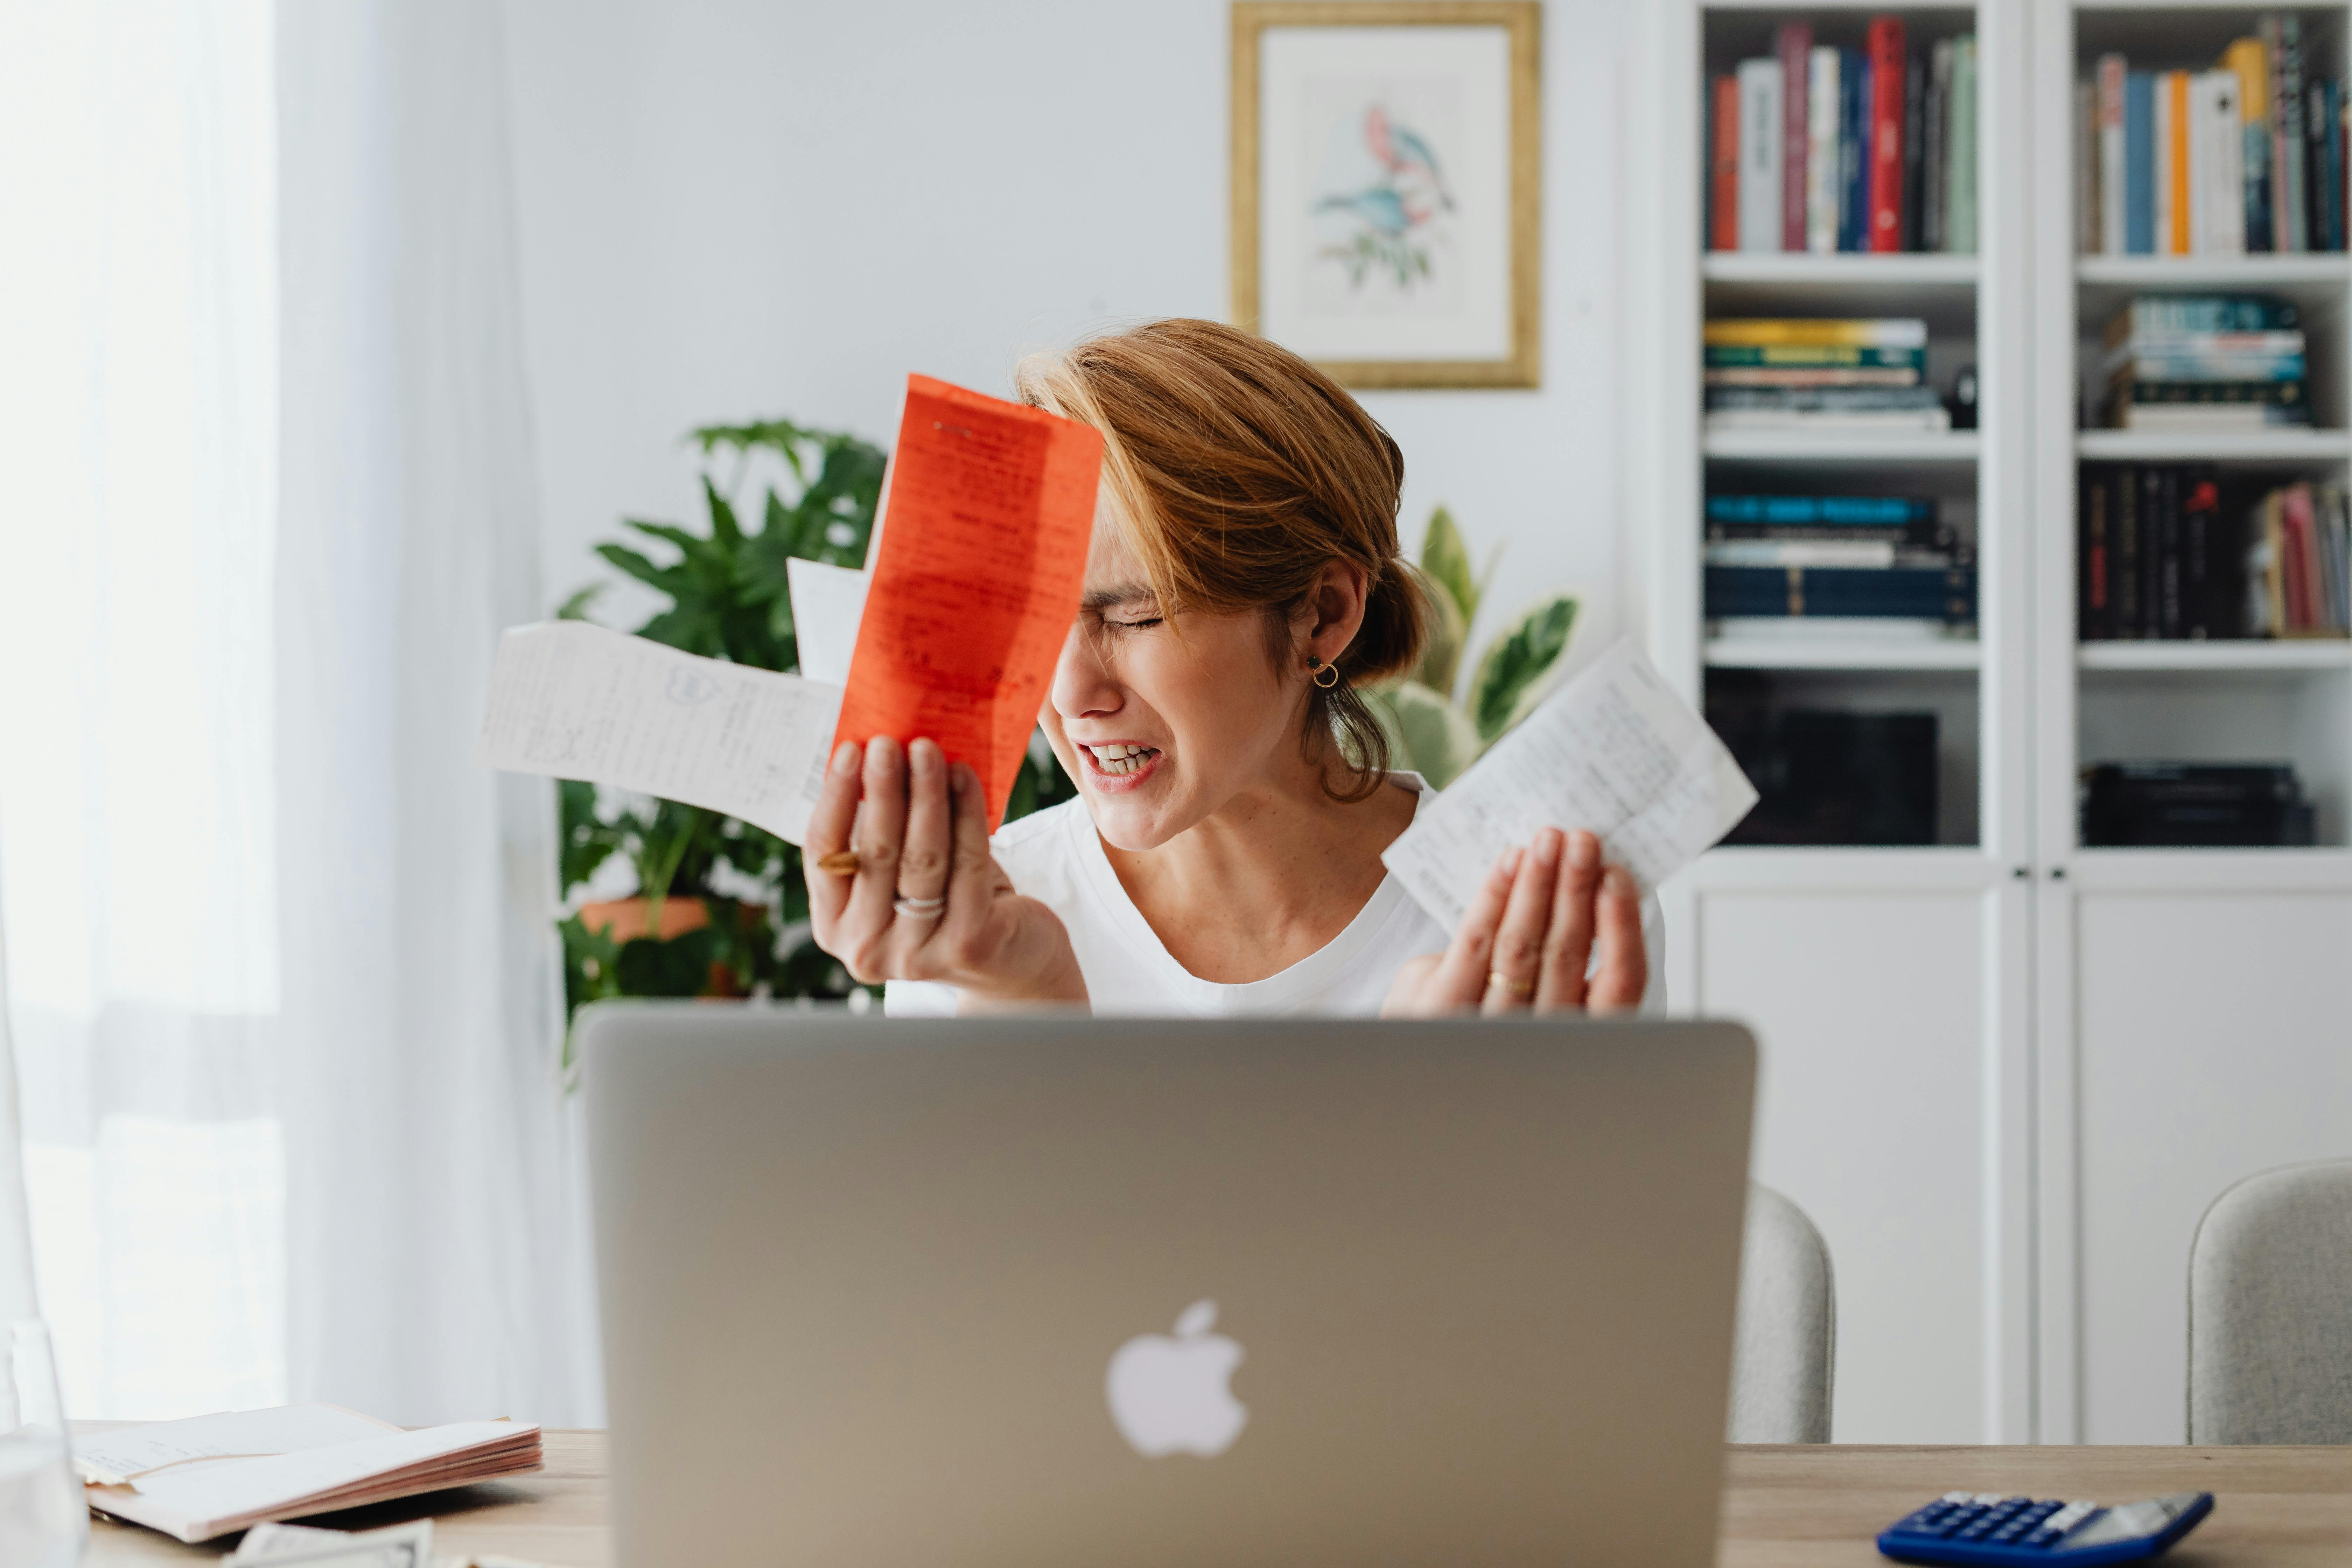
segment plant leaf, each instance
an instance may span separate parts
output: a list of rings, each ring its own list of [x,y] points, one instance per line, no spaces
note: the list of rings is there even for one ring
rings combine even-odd
[[[1431,584],[1426,596],[1432,611],[1425,649],[1415,677],[1421,683],[1444,695],[1453,694],[1467,633],[1467,624],[1451,591],[1436,584],[1423,574],[1424,580]]]
[[[1423,572],[1452,596],[1465,629],[1475,621],[1482,589],[1475,579],[1465,544],[1449,510],[1441,504],[1432,511],[1424,536],[1421,563]],[[1450,680],[1440,689],[1450,689]]]
[[[1405,681],[1389,689],[1366,691],[1365,698],[1389,739],[1396,764],[1420,773],[1433,787],[1444,788],[1465,768],[1480,751],[1479,737],[1467,714],[1440,693],[1416,681]]]
[[[593,601],[601,595],[607,584],[600,583],[593,583],[583,587],[563,601],[555,610],[555,618],[562,620],[584,620],[588,618],[587,612]]]
[[[1523,703],[1532,706],[1543,677],[1554,668],[1569,645],[1579,609],[1576,597],[1565,594],[1550,596],[1522,615],[1486,648],[1477,667],[1468,697],[1479,740],[1489,744],[1524,713]]]

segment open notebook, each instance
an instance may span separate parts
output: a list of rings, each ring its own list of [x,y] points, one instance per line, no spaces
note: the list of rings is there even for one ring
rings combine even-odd
[[[410,1431],[355,1412],[327,1405],[306,1405],[208,1415],[88,1435],[76,1438],[74,1457],[90,1507],[113,1517],[149,1526],[190,1543],[208,1540],[259,1522],[320,1513],[540,1469],[542,1464],[539,1426],[501,1420],[457,1424]]]

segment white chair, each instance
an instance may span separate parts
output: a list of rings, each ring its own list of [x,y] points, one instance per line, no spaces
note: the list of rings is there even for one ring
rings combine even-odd
[[[2191,1242],[2187,1435],[2189,1444],[2352,1444],[2352,1159],[2286,1166],[2251,1176],[2225,1190],[2204,1213]]]
[[[1819,1232],[1798,1206],[1771,1189],[1751,1183],[1744,1239],[1727,1440],[1738,1443],[1828,1443],[1831,1438],[1835,1332],[1834,1281],[1830,1253]]]

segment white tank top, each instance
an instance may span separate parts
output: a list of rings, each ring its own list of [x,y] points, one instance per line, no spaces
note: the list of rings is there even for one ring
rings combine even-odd
[[[1449,936],[1391,876],[1387,876],[1349,924],[1327,945],[1272,976],[1238,984],[1217,984],[1194,976],[1171,956],[1128,895],[1110,864],[1081,797],[1009,824],[992,839],[992,850],[1018,891],[1048,905],[1065,923],[1096,1015],[1201,1016],[1295,1014],[1377,1016],[1398,972],[1408,959],[1444,950]],[[885,1011],[890,1016],[952,1016],[957,1009],[957,989],[940,983],[892,981],[886,985]],[[1642,913],[1649,974],[1641,1012],[1647,1016],[1664,1012],[1663,921],[1654,896],[1644,896]],[[1395,772],[1390,780],[1426,802],[1436,795],[1416,773]]]

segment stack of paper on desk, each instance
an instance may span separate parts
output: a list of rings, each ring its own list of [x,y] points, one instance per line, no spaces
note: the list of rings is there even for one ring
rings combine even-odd
[[[120,1429],[77,1439],[74,1458],[92,1509],[194,1542],[247,1528],[257,1522],[339,1510],[540,1469],[542,1464],[539,1427],[505,1421],[473,1422],[408,1431],[334,1405],[310,1405],[211,1415]]]

